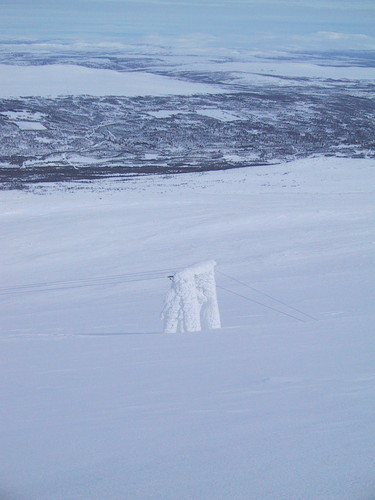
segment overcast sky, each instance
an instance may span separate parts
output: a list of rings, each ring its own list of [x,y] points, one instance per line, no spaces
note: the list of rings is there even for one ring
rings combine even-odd
[[[333,50],[340,49],[375,49],[375,0],[185,0],[0,0],[0,38],[80,39],[90,41],[130,41],[174,39],[196,41],[201,43],[240,47],[248,49],[270,48],[319,49]]]

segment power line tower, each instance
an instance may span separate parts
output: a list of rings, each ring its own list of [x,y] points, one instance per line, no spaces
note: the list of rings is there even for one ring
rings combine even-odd
[[[190,266],[176,273],[172,278],[171,283],[171,287],[165,299],[162,317],[165,333],[188,332],[195,332],[204,329],[215,329],[221,327],[220,316],[217,299],[215,275],[214,270],[216,263],[215,261],[207,261]]]

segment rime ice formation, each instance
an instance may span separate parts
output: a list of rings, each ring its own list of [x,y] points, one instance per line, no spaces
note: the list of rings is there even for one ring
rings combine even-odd
[[[220,316],[217,300],[216,289],[216,285],[214,273],[215,261],[206,261],[184,269],[174,275],[171,287],[166,297],[162,314],[162,318],[164,321],[164,333],[189,332],[199,331],[202,329],[213,329],[221,327]]]

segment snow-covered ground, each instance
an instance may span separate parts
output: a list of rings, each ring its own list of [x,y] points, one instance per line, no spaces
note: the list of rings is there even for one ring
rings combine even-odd
[[[276,166],[164,177],[157,176],[116,183],[113,179],[92,184],[62,184],[31,192],[1,192],[1,381],[1,437],[0,498],[23,500],[122,500],[230,499],[243,500],[370,500],[375,494],[373,459],[375,442],[374,273],[375,164],[370,160],[315,158]],[[216,259],[222,329],[192,334],[162,334],[159,314],[170,283],[168,275],[179,268],[206,259]]]
[[[354,65],[346,66],[335,66],[310,63],[303,63],[298,61],[276,62],[278,61],[266,62],[258,62],[248,61],[244,62],[236,61],[224,61],[218,65],[217,62],[209,64],[210,63],[191,65],[196,70],[217,70],[235,73],[240,73],[252,75],[268,75],[292,78],[302,78],[344,80],[374,80],[375,76],[375,68],[371,67],[359,67]]]
[[[0,113],[0,117],[3,116],[7,117],[9,119],[22,130],[33,130],[31,131],[40,130],[46,130],[46,128],[40,121],[45,115],[41,113],[33,113],[25,111],[19,112],[15,112],[9,111]]]
[[[282,86],[290,85],[290,79],[298,81],[299,85],[315,85],[345,81],[349,83],[358,81],[373,82],[375,78],[375,67],[358,67],[353,64],[347,67],[315,64],[296,61],[280,62],[238,61],[216,60],[190,61],[183,59],[172,69],[169,64],[162,64],[158,58],[150,67],[150,71],[118,71],[111,69],[92,68],[74,64],[51,64],[35,65],[0,64],[0,97],[38,96],[83,95],[100,96],[104,95],[123,96],[139,96],[148,95],[161,96],[172,95],[217,94],[225,92],[224,87],[210,83],[200,83],[192,81],[184,81],[178,73],[183,72],[185,79],[187,73],[227,74],[235,85],[239,83],[255,86],[273,85]],[[156,71],[169,72],[171,76],[176,72],[177,78],[155,74]],[[221,114],[219,119],[234,119],[230,116]],[[227,81],[226,91],[231,89],[229,81]],[[88,63],[84,57],[79,64]],[[87,56],[88,61],[93,64],[94,60]]]
[[[82,95],[103,96],[101,95],[133,96],[152,95],[156,96],[173,95],[182,95],[215,93],[220,92],[220,88],[216,86],[187,82],[168,77],[145,72],[121,72],[105,69],[95,69],[72,65],[62,64],[32,66],[24,66],[0,64],[0,97],[37,96]]]

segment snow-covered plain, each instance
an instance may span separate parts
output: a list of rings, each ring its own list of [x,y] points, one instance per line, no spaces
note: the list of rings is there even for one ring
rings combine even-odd
[[[277,166],[165,177],[158,176],[120,182],[109,181],[51,186],[32,192],[1,192],[1,403],[1,438],[0,497],[8,500],[151,499],[371,500],[375,496],[374,457],[375,437],[374,278],[374,161],[315,158]],[[217,280],[222,329],[192,334],[163,334],[159,315],[172,271],[211,257],[217,261]]]
[[[152,95],[156,96],[175,95],[184,95],[221,92],[219,87],[196,83],[186,82],[173,78],[145,72],[121,72],[105,69],[94,69],[81,66],[62,64],[32,66],[24,66],[0,64],[0,97],[37,96],[82,95],[103,96],[101,95],[133,96]]]
[[[110,69],[92,68],[74,64],[14,65],[0,63],[0,97],[39,96],[83,95],[100,96],[104,95],[123,96],[141,96],[148,95],[161,96],[172,95],[217,94],[225,91],[223,86],[183,80],[178,72],[216,72],[230,75],[233,83],[240,83],[252,85],[276,85],[281,86],[290,84],[289,79],[297,79],[301,85],[301,79],[308,85],[320,83],[324,85],[328,82],[355,81],[360,80],[370,82],[375,79],[375,68],[354,66],[342,67],[296,62],[280,62],[224,61],[214,61],[207,60],[191,63],[183,59],[173,72],[169,65],[157,67],[158,61],[154,62],[149,71],[118,71]],[[155,74],[156,70],[169,71],[171,76]],[[219,119],[234,119],[229,115],[221,114]],[[175,72],[178,78],[172,77]]]
[[[268,75],[292,78],[302,78],[344,80],[374,80],[375,76],[375,68],[370,67],[342,66],[332,66],[309,63],[293,62],[246,62],[233,61],[221,63],[219,67],[221,71],[235,72],[253,75]],[[205,70],[210,69],[209,65],[205,64]],[[211,69],[214,69],[214,64],[212,64]]]
[[[28,130],[32,131],[39,130],[46,130],[46,126],[45,128],[44,125],[38,122],[26,121],[15,121],[17,122],[13,122],[18,126],[19,129],[24,130]]]

